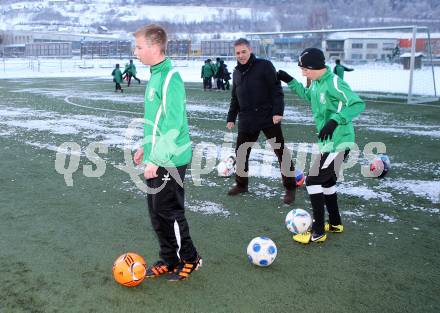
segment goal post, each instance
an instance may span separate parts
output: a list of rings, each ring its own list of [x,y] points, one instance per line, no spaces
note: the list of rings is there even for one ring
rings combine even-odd
[[[255,53],[274,62],[276,67],[282,68],[293,73],[295,78],[302,79],[300,70],[297,65],[297,60],[301,51],[309,47],[320,48],[325,53],[327,65],[333,69],[336,59],[340,59],[342,64],[355,71],[345,73],[344,78],[356,92],[367,98],[384,99],[391,101],[413,103],[438,101],[436,78],[440,76],[440,33],[431,34],[427,27],[412,26],[406,26],[312,30],[304,31],[294,31],[247,33],[246,37],[251,40],[259,42],[258,49]]]

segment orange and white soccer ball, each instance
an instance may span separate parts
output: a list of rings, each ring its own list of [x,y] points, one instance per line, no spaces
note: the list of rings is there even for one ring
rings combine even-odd
[[[115,281],[124,286],[129,287],[133,287],[139,285],[144,280],[146,273],[146,262],[142,257],[137,254],[132,252],[127,253],[123,254],[117,258],[113,265],[113,274]]]

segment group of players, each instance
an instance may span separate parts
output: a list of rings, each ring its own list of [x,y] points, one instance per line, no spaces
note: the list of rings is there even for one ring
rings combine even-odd
[[[313,164],[305,182],[312,206],[314,220],[310,231],[293,237],[295,241],[305,244],[326,241],[328,232],[343,232],[343,226],[339,212],[336,189],[337,174],[342,163],[354,142],[354,131],[352,122],[365,108],[365,104],[351,88],[326,65],[323,52],[316,48],[308,48],[301,53],[298,63],[303,75],[312,82],[306,88],[284,70],[277,71],[270,61],[256,57],[248,40],[241,38],[233,43],[237,62],[233,75],[230,107],[226,120],[226,127],[232,130],[237,122],[238,132],[236,144],[236,164],[235,185],[228,191],[228,195],[235,197],[248,191],[248,161],[252,146],[262,131],[271,145],[279,161],[283,185],[285,190],[283,201],[287,204],[294,202],[296,193],[295,170],[290,152],[285,146],[281,124],[284,112],[284,95],[281,82],[286,83],[291,90],[311,105],[321,157]],[[147,192],[147,201],[151,222],[157,236],[160,248],[159,260],[147,268],[147,278],[166,275],[169,281],[185,280],[202,265],[202,259],[191,238],[184,208],[184,180],[187,167],[191,160],[192,152],[185,103],[185,88],[180,74],[172,67],[171,60],[166,57],[167,34],[163,27],[153,24],[142,27],[134,33],[135,43],[134,53],[142,64],[150,66],[151,75],[145,91],[144,135],[149,138],[134,154],[135,163],[144,166],[144,176],[151,192]],[[325,207],[330,219],[325,223]]]
[[[140,81],[141,80],[136,77],[137,72],[135,64],[134,65],[133,60],[129,60],[129,63],[125,64],[125,67],[124,72],[121,72],[119,63],[118,65],[117,63],[111,74],[113,77],[113,81],[115,84],[115,92],[119,91],[123,94],[123,90],[121,84],[125,79],[127,82],[127,86],[129,87],[131,83],[132,78],[134,78],[140,85]]]

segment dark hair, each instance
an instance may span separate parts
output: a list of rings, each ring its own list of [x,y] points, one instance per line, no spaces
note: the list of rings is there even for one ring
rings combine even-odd
[[[247,39],[243,38],[241,38],[237,39],[234,43],[234,47],[241,45],[247,45],[245,46],[249,47],[251,46],[249,41]]]
[[[340,64],[340,59],[336,59],[335,62],[336,64]]]
[[[116,68],[117,68],[121,65],[118,64],[116,64]]]

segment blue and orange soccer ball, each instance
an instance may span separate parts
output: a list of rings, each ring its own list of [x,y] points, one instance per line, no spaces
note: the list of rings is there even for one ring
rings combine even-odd
[[[277,255],[277,248],[274,242],[270,239],[266,237],[257,237],[252,239],[248,245],[247,250],[247,254],[249,262],[262,267],[266,267],[272,264],[275,259]]]
[[[381,178],[385,177],[390,170],[391,168],[390,160],[388,156],[386,155],[378,155],[380,156],[376,157],[370,165],[370,171],[374,176],[375,177]]]
[[[296,184],[298,187],[302,185],[304,183],[305,177],[303,171],[299,170],[301,169],[296,169],[295,172],[295,178]]]

